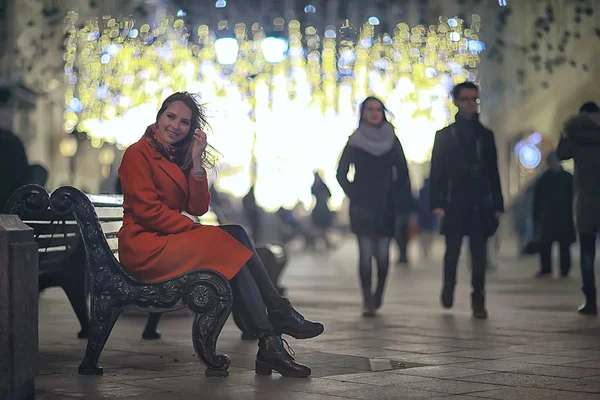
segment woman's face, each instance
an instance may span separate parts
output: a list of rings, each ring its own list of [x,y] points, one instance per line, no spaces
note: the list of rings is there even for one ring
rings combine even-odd
[[[191,128],[192,111],[181,101],[175,101],[169,105],[160,117],[158,121],[158,129],[162,139],[166,143],[173,145],[180,142],[187,137]]]
[[[366,102],[363,108],[362,118],[364,122],[374,126],[378,126],[383,122],[384,118],[384,111],[382,106],[380,102],[376,100],[371,99]]]

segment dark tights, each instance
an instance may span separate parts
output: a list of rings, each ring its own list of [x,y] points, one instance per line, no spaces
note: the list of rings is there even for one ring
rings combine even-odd
[[[372,259],[375,258],[377,266],[378,276],[378,284],[383,284],[385,281],[388,273],[389,265],[389,250],[391,239],[390,237],[373,238],[359,235],[357,235],[359,252],[359,274],[362,287],[372,289]]]
[[[254,253],[248,261],[230,282],[234,293],[234,299],[236,299],[236,306],[241,307],[244,314],[248,316],[259,333],[268,333],[272,332],[273,328],[267,316],[266,310],[275,308],[282,303],[282,298],[270,279],[262,262],[256,252],[251,240],[243,227],[236,225],[223,225],[219,227],[229,234],[239,242]]]

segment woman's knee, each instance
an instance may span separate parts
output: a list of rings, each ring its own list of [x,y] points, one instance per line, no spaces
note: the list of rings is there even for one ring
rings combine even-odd
[[[239,225],[235,225],[231,224],[232,225],[220,225],[219,227],[226,232],[239,241],[246,245],[251,243],[249,236],[246,231],[243,227]]]

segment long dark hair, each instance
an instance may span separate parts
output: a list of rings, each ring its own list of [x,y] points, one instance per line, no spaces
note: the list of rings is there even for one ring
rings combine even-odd
[[[364,108],[367,102],[373,100],[377,102],[381,105],[383,112],[383,119],[382,124],[384,121],[389,123],[389,122],[386,115],[388,113],[391,115],[393,115],[386,107],[382,101],[378,98],[374,96],[368,96],[360,105],[360,110],[359,123],[360,125],[363,121],[363,114]]]
[[[156,116],[157,124],[162,115],[171,104],[178,101],[183,103],[190,109],[192,114],[190,130],[189,134],[176,146],[182,146],[186,148],[184,162],[181,170],[188,170],[192,168],[192,162],[193,138],[195,130],[199,129],[205,132],[210,127],[207,121],[204,107],[199,101],[199,96],[188,92],[176,92],[167,97],[163,102]],[[203,167],[210,169],[215,167],[218,157],[218,151],[208,143],[207,146],[201,157]]]

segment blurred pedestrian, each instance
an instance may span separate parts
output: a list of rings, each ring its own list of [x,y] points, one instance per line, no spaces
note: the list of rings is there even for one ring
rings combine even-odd
[[[352,232],[356,234],[359,252],[359,273],[364,303],[363,316],[372,317],[382,304],[386,279],[388,274],[390,245],[395,229],[395,218],[403,204],[410,195],[410,180],[404,152],[392,126],[386,118],[386,109],[382,101],[374,97],[369,97],[360,105],[360,117],[358,129],[352,134],[342,153],[337,170],[337,179],[350,201],[349,213]],[[372,261],[374,257],[377,264],[377,284],[374,293],[372,286]],[[351,164],[354,168],[354,176],[352,182],[347,178]]]
[[[563,133],[556,151],[557,157],[562,160],[573,159],[575,166],[575,209],[577,229],[579,233],[581,273],[583,285],[582,289],[585,296],[585,303],[578,309],[579,313],[586,315],[597,315],[597,307],[594,264],[595,260],[596,238],[600,230],[600,109],[595,102],[587,102],[580,109],[580,114],[569,119],[564,126]]]

